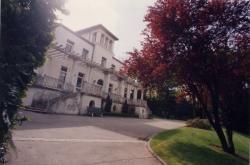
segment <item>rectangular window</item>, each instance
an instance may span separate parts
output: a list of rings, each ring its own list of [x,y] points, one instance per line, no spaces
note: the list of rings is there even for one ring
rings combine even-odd
[[[65,50],[65,52],[69,53],[72,52],[74,44],[75,43],[70,40],[67,40]]]
[[[130,93],[130,99],[133,99],[134,97],[134,90],[131,90]]]
[[[89,52],[87,49],[83,48],[82,53],[82,57],[85,61],[87,58],[87,56]]]
[[[112,93],[113,89],[113,84],[109,84],[109,87],[108,92],[111,93]]]
[[[127,98],[127,90],[129,89],[125,88],[124,91],[124,98]]]
[[[107,59],[103,57],[102,58],[101,65],[102,67],[106,67]]]
[[[92,42],[96,42],[97,34],[97,32],[95,32],[94,34],[93,32],[92,41]]]
[[[60,70],[58,82],[57,87],[58,88],[62,89],[64,85],[66,79],[67,71],[67,67],[63,66],[61,66],[61,70]]]
[[[115,70],[115,65],[113,63],[111,66],[112,71],[113,70]]]
[[[105,44],[104,45],[106,49],[108,46],[108,38],[106,36],[105,40]]]
[[[101,34],[100,44],[103,45],[104,43],[104,34]]]
[[[84,81],[84,77],[85,75],[83,73],[79,72],[78,75],[76,85],[76,90],[80,90],[82,87]]]
[[[140,90],[138,90],[137,93],[137,99],[140,100],[142,95],[142,91]]]
[[[108,49],[111,50],[112,50],[113,44],[112,40],[109,41],[109,45]]]

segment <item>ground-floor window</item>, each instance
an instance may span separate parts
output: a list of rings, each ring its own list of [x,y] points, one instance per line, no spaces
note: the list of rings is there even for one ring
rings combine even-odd
[[[137,92],[137,99],[141,99],[142,92],[143,91],[139,90]]]
[[[134,97],[134,90],[131,90],[130,93],[130,99],[133,99]]]

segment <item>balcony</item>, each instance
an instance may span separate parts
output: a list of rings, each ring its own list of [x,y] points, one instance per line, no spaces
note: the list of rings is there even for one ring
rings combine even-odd
[[[53,89],[58,90],[69,92],[73,92],[74,90],[74,86],[72,84],[63,82],[58,79],[45,75],[44,76],[38,75],[37,75],[36,79],[33,85],[35,86],[46,87],[44,88],[49,88]]]
[[[102,97],[102,86],[97,85],[88,83],[89,82],[84,82],[81,89],[79,91],[82,93],[95,96]]]
[[[75,92],[75,86],[69,83],[62,82],[58,79],[45,75],[44,76],[40,75],[37,75],[36,79],[33,85],[45,88],[49,88],[51,89],[69,92]],[[99,97],[104,99],[107,98],[108,94],[108,93],[103,91],[102,88],[102,86],[97,85],[86,82],[84,82],[81,88],[76,90],[76,92],[80,92],[86,95],[89,95]],[[132,99],[125,98],[122,96],[114,93],[110,93],[109,95],[114,103],[118,103],[122,104],[127,100],[128,105],[141,106],[145,107],[147,105],[146,101],[142,100]]]
[[[82,93],[94,96],[100,97],[104,99],[106,99],[108,95],[108,93],[103,91],[102,90],[102,86],[91,84],[87,82],[84,82],[82,87],[81,90]],[[114,93],[110,93],[110,97],[114,103],[118,103],[123,104],[127,99],[127,103],[130,105],[140,106],[145,107],[147,104],[148,103],[144,100],[131,99],[125,98],[122,96]]]

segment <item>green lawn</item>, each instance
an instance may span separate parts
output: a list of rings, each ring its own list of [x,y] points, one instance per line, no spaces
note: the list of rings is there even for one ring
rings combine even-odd
[[[170,165],[248,165],[249,157],[249,137],[247,136],[236,133],[234,135],[234,141],[236,149],[237,154],[242,158],[232,156],[223,152],[218,146],[220,145],[219,141],[216,135],[213,131],[209,131],[195,128],[184,127],[179,129],[164,132],[157,135],[152,139],[150,145],[154,152]]]

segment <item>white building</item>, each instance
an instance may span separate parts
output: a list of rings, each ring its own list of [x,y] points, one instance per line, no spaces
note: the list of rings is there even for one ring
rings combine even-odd
[[[134,113],[140,117],[146,117],[148,113],[147,103],[143,99],[143,89],[140,84],[124,75],[119,72],[123,65],[123,63],[114,56],[113,50],[114,44],[118,39],[116,36],[109,31],[102,25],[97,25],[75,32],[60,24],[55,31],[55,40],[48,50],[45,63],[42,67],[37,70],[37,78],[33,84],[29,88],[24,103],[27,106],[55,113],[78,114],[85,114],[87,111],[87,107],[94,103],[96,107],[102,107],[105,99],[109,93],[113,103],[111,111],[115,113],[121,113],[123,104],[126,100],[130,108],[130,112]]]

